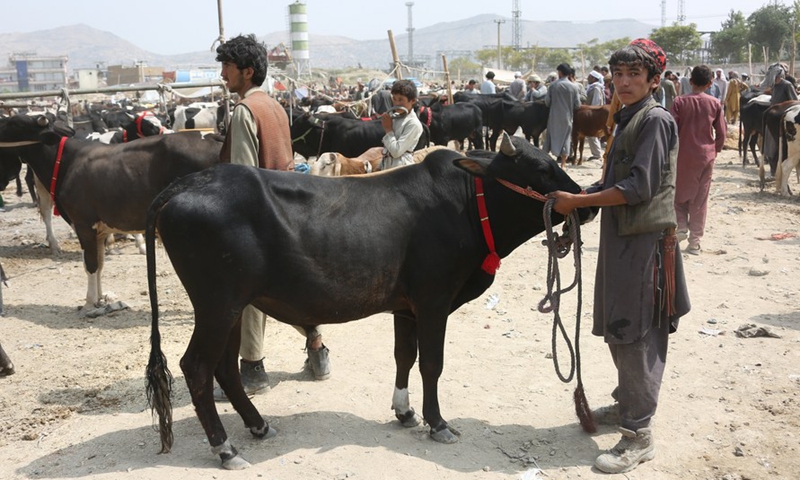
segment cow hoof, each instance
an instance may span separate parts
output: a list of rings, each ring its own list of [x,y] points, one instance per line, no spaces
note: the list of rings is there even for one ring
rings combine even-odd
[[[430,434],[431,438],[436,441],[440,443],[449,444],[458,443],[458,437],[461,433],[454,429],[453,429],[446,424],[444,424],[439,431],[435,431],[432,427]]]
[[[413,408],[402,414],[396,413],[396,417],[400,422],[403,427],[408,428],[415,427],[419,425],[421,421],[420,417],[416,414]]]
[[[277,431],[268,425],[265,425],[265,427],[259,428],[251,427],[250,430],[251,434],[257,438],[266,439],[274,438],[277,434]]]
[[[237,455],[222,462],[222,467],[227,470],[242,470],[250,467],[252,465],[245,460],[239,455]]]

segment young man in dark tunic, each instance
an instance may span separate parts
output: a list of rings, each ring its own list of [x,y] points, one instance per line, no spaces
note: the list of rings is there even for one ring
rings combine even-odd
[[[674,188],[678,141],[676,124],[669,113],[654,102],[651,93],[660,85],[660,75],[666,67],[666,56],[660,47],[648,39],[638,39],[612,55],[609,61],[616,93],[624,107],[616,115],[617,130],[602,184],[588,190],[584,196],[557,191],[550,195],[557,200],[553,209],[564,215],[579,207],[602,206],[601,228],[594,300],[594,335],[602,336],[608,345],[617,370],[617,383],[612,395],[618,403],[598,410],[595,417],[602,423],[619,422],[622,437],[618,444],[597,458],[595,467],[610,474],[626,472],[655,457],[655,445],[650,423],[655,412],[665,366],[669,334],[677,330],[678,319],[689,311],[689,300],[675,234]]]

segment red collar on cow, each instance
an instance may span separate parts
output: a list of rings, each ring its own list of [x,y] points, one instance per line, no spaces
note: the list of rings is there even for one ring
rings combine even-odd
[[[149,112],[142,112],[137,115],[135,122],[137,129],[137,133],[141,139],[144,135],[142,129],[142,122],[144,118],[147,114]]]
[[[500,265],[501,261],[499,256],[496,251],[493,237],[489,221],[486,205],[482,179],[476,176],[475,179],[477,205],[481,224],[487,246],[489,249],[489,253],[483,262],[481,267],[483,271],[494,276]]]
[[[57,180],[63,153],[65,142],[66,144],[67,137],[62,137],[60,141],[54,167],[53,174],[51,181],[50,188],[50,192],[51,198],[53,202],[53,214],[56,216],[60,216],[60,213],[56,204],[56,200],[55,196]]]
[[[431,124],[432,118],[432,111],[430,107],[422,106],[420,108],[420,113],[427,112],[426,116],[426,120],[425,124],[429,129]]]
[[[123,143],[127,143],[127,130],[123,130]]]

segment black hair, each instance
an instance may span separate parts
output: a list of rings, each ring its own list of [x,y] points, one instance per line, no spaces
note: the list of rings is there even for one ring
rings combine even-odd
[[[566,76],[570,75],[573,71],[569,64],[565,63],[562,63],[557,66],[556,70],[562,73],[562,75]]]
[[[618,50],[610,56],[609,63],[612,74],[616,68],[623,65],[629,67],[640,66],[648,71],[647,80],[650,81],[660,72],[653,59],[638,48],[634,48],[629,45]]]
[[[690,80],[692,84],[698,87],[703,87],[707,86],[712,83],[713,76],[711,71],[709,67],[705,65],[698,65],[693,68],[691,72]]]
[[[468,84],[474,85],[477,84],[477,81],[473,79],[470,79],[468,82]]]
[[[415,85],[411,80],[404,80],[398,80],[394,82],[391,89],[391,93],[405,96],[408,99],[412,101],[417,99],[417,89]]]
[[[240,35],[229,40],[218,46],[216,50],[216,61],[232,63],[240,70],[247,68],[253,68],[254,71],[252,81],[254,85],[261,86],[266,78],[267,66],[267,51],[265,45],[261,42],[259,42],[254,34]]]
[[[492,71],[490,71],[486,73],[486,78],[490,80],[494,78],[495,77],[495,73]]]

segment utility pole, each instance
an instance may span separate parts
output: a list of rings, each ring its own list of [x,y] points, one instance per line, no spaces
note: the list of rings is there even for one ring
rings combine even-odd
[[[497,25],[497,69],[501,69],[502,65],[501,60],[501,45],[500,28],[501,24],[505,23],[505,20],[501,19],[495,19],[494,21]]]
[[[220,43],[221,44],[225,42],[224,26],[223,21],[223,11],[222,0],[217,0],[218,13],[219,37],[213,42],[211,47],[211,51],[214,51],[216,43]]]
[[[683,26],[686,20],[685,7],[685,0],[679,0],[678,12],[677,23],[679,26]]]
[[[512,45],[515,51],[519,51],[521,47],[521,13],[520,0],[513,0],[512,15]]]
[[[413,33],[415,29],[413,28],[412,13],[412,7],[414,6],[414,2],[406,2],[405,5],[408,9],[408,25],[406,30],[408,35],[408,62],[409,66],[413,66],[414,62],[413,41]]]

